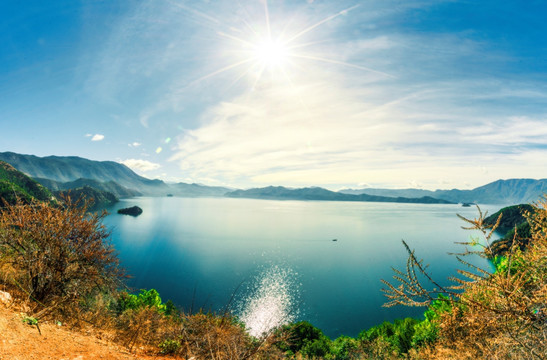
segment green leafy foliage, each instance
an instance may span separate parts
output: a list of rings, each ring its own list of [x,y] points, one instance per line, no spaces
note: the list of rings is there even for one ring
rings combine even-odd
[[[413,337],[415,333],[415,327],[419,321],[412,318],[407,318],[403,319],[396,319],[393,323],[385,322],[380,325],[376,326],[364,331],[359,334],[359,339],[368,342],[374,341],[379,338],[387,342],[392,350],[400,354],[406,353],[411,348]]]
[[[114,309],[117,314],[121,314],[127,310],[138,310],[146,307],[154,309],[158,312],[165,315],[170,315],[176,313],[176,307],[172,301],[170,300],[162,304],[162,300],[157,290],[153,289],[147,290],[141,289],[138,295],[128,293],[125,291],[120,292],[118,297],[113,306]]]
[[[349,360],[358,358],[359,354],[359,343],[356,339],[346,336],[341,336],[332,343],[331,348],[332,354],[336,360]]]
[[[323,336],[310,342],[306,342],[301,350],[301,354],[306,356],[310,358],[320,358],[327,357],[327,355],[331,353],[331,349],[330,344],[331,343],[330,339],[323,335]]]
[[[34,326],[38,325],[38,319],[34,318],[35,317],[30,317],[25,315],[24,317],[23,315],[22,321],[23,323]]]
[[[330,345],[331,342],[329,338],[324,335],[321,330],[315,327],[310,323],[306,321],[301,321],[296,323],[283,326],[281,330],[287,340],[279,344],[278,347],[289,355],[300,353],[303,355],[310,357],[323,357],[331,352]]]
[[[424,313],[424,320],[416,324],[414,328],[415,331],[411,343],[412,348],[430,344],[434,342],[437,339],[439,331],[439,325],[437,320],[444,314],[452,311],[452,305],[448,297],[441,294],[438,298],[438,300],[433,301],[429,307]]]

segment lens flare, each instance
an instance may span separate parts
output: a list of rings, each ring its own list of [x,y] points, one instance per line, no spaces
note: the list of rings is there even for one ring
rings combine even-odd
[[[287,61],[288,55],[288,49],[281,42],[277,41],[270,40],[266,40],[257,44],[254,49],[255,57],[257,61],[264,65],[267,68],[281,67]]]
[[[298,302],[299,286],[297,280],[298,274],[291,269],[282,268],[278,266],[273,266],[260,274],[254,281],[250,293],[243,301],[240,306],[239,316],[241,320],[246,326],[249,332],[252,336],[259,337],[269,333],[272,330],[284,324],[293,322],[298,314]]]
[[[264,17],[251,17],[243,6],[240,11],[247,15],[240,18],[240,24],[218,31],[217,34],[230,50],[226,52],[228,61],[222,60],[225,65],[193,81],[193,84],[229,71],[236,73],[233,85],[248,76],[256,85],[263,79],[267,80],[266,74],[271,75],[270,79],[285,81],[290,87],[294,86],[295,75],[307,69],[306,63],[321,63],[342,66],[361,70],[388,77],[394,78],[393,75],[364,66],[345,62],[338,58],[333,53],[334,58],[323,57],[323,52],[312,49],[321,41],[303,41],[318,28],[327,23],[339,17],[345,16],[360,5],[355,5],[335,13],[309,25],[303,23],[295,25],[296,22],[282,20],[272,24],[267,0],[261,1],[264,7]]]

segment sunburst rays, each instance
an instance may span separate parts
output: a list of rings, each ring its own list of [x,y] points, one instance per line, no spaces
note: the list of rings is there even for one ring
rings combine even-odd
[[[254,88],[265,79],[266,72],[275,82],[284,81],[290,86],[295,86],[294,75],[295,71],[305,71],[309,63],[322,63],[356,69],[386,77],[395,78],[391,74],[362,65],[347,62],[335,57],[326,57],[320,54],[321,39],[310,41],[302,41],[311,35],[321,26],[356,9],[360,5],[355,5],[332,14],[310,24],[297,24],[297,30],[289,29],[287,25],[279,28],[274,26],[267,1],[263,0],[263,18],[251,17],[246,9],[239,3],[242,12],[249,19],[239,18],[241,26],[237,27],[230,27],[230,31],[218,31],[217,34],[224,46],[230,49],[231,56],[222,58],[224,65],[197,79],[194,83],[225,73],[234,73],[232,85],[246,78],[250,79]]]

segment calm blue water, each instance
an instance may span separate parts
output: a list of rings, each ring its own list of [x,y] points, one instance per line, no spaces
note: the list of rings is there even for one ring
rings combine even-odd
[[[401,243],[403,238],[429,266],[431,274],[440,280],[454,274],[459,262],[446,252],[463,250],[455,241],[468,241],[473,233],[461,229],[463,223],[455,214],[473,218],[478,216],[476,208],[466,208],[456,205],[436,205],[303,201],[276,201],[243,199],[166,197],[162,198],[139,198],[123,200],[110,210],[112,214],[105,219],[105,225],[112,230],[112,238],[124,266],[133,277],[130,284],[136,288],[156,288],[165,300],[170,299],[187,311],[201,309],[220,311],[227,309],[239,315],[255,335],[284,321],[308,320],[333,338],[343,334],[355,337],[361,330],[388,320],[409,316],[420,316],[424,309],[403,307],[383,308],[382,304],[386,301],[380,290],[383,286],[379,279],[392,279],[391,265],[404,270],[407,254]],[[115,214],[117,209],[138,204],[144,213],[137,218]],[[501,206],[484,206],[481,210],[497,211]],[[489,269],[487,262],[477,258],[475,263]]]

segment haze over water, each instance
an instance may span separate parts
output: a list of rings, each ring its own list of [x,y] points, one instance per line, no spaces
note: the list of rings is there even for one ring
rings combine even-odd
[[[170,299],[187,311],[201,309],[219,311],[229,310],[241,317],[253,335],[259,335],[273,326],[297,320],[308,320],[331,337],[342,335],[355,336],[362,330],[387,320],[409,316],[420,316],[424,309],[400,307],[386,309],[381,306],[386,300],[380,290],[382,286],[380,279],[392,279],[391,266],[404,270],[407,255],[401,243],[403,238],[429,266],[433,276],[440,280],[454,274],[459,262],[446,252],[464,251],[455,241],[467,241],[473,233],[460,229],[464,224],[455,214],[473,218],[479,216],[475,207],[465,208],[458,205],[442,205],[301,201],[282,201],[212,198],[139,198],[123,200],[110,210],[112,214],[104,222],[112,231],[112,238],[123,264],[134,277],[130,284],[136,288],[156,288],[165,300]],[[145,211],[137,218],[115,214],[114,210],[136,204]],[[496,211],[502,206],[482,206],[482,210]],[[477,259],[473,262],[488,268],[486,261]]]

